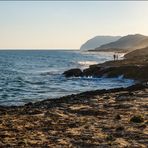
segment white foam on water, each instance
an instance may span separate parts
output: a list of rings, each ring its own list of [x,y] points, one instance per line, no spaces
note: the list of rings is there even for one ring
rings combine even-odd
[[[78,61],[78,64],[83,67],[86,68],[87,68],[91,65],[94,65],[99,63],[95,61]]]

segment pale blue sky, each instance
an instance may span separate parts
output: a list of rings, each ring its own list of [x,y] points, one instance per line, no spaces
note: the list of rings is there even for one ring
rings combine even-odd
[[[146,1],[141,2],[135,1],[116,1],[106,1],[102,2],[96,1],[93,2],[89,1],[62,1],[58,2],[48,1],[40,2],[42,1],[34,1],[30,2],[26,1],[18,2],[12,1],[6,2],[0,1],[0,48],[12,48],[16,49],[23,48],[27,48],[40,49],[44,48],[51,49],[57,48],[78,49],[81,45],[84,42],[90,38],[99,35],[122,35],[138,33],[148,35],[148,2]]]

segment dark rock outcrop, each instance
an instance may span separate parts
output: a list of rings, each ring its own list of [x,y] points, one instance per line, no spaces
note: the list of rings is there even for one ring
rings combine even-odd
[[[67,77],[74,76],[78,77],[79,76],[83,76],[102,77],[106,77],[110,78],[117,77],[122,75],[125,78],[137,80],[143,82],[147,85],[148,79],[148,46],[147,48],[139,49],[129,53],[125,55],[125,59],[121,60],[109,61],[99,64],[89,66],[89,68],[85,69],[82,71],[79,69],[73,69],[65,72],[64,75]]]
[[[78,77],[83,75],[82,71],[80,69],[76,68],[77,69],[72,69],[68,70],[63,73],[65,77]]]
[[[83,70],[83,76],[89,76],[98,77],[102,75],[101,67],[95,66],[91,66],[88,68]]]
[[[123,75],[124,78],[126,78],[138,80],[143,80],[148,79],[148,66],[122,66],[118,67],[111,67],[105,70],[107,71],[104,71],[104,74],[108,77],[117,77]]]
[[[100,77],[104,76],[110,78],[117,77],[122,75],[125,78],[139,80],[143,81],[148,80],[148,67],[147,65],[143,66],[137,66],[139,65],[135,66],[136,65],[130,66],[124,66],[126,65],[111,67],[100,67],[96,65],[97,66],[92,66],[89,68],[85,69],[82,71],[79,69],[72,69],[64,72],[63,74],[67,77],[73,77],[71,76],[78,77],[85,76]]]
[[[97,77],[102,76],[104,74],[104,70],[99,67],[95,66],[92,66],[88,68],[83,70],[82,72],[80,69],[71,69],[64,72],[63,75],[66,77],[74,77],[72,76],[77,77],[81,77],[86,76],[86,77],[90,76]]]

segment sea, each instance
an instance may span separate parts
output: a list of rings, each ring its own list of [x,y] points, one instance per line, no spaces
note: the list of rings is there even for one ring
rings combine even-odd
[[[87,68],[91,65],[104,62],[109,60],[113,60],[113,53],[101,52],[83,52],[76,50],[1,50],[0,53],[0,105],[5,106],[12,106],[12,105],[16,106],[23,105],[29,102],[34,102],[46,99],[54,98],[58,98],[62,96],[78,93],[91,90],[104,89],[116,88],[121,87],[126,87],[131,85],[135,82],[133,80],[125,79],[121,76],[114,78],[107,78],[103,77],[99,78],[87,77],[74,77],[66,78],[62,73],[67,70],[73,68],[78,68],[83,69]]]

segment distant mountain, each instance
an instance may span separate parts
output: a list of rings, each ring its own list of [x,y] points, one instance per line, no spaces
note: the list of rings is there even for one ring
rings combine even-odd
[[[116,41],[122,37],[120,36],[97,36],[95,37],[91,39],[90,39],[83,44],[80,48],[80,50],[84,51],[96,48],[101,46],[101,45]]]
[[[114,50],[120,50],[118,51],[126,49],[127,50],[131,50],[129,51],[133,50],[147,47],[148,45],[148,36],[146,36],[139,34],[135,34],[133,35],[129,35],[125,36],[114,42],[113,42],[106,44],[103,45],[99,47],[94,49],[95,50],[103,50],[107,51]]]

